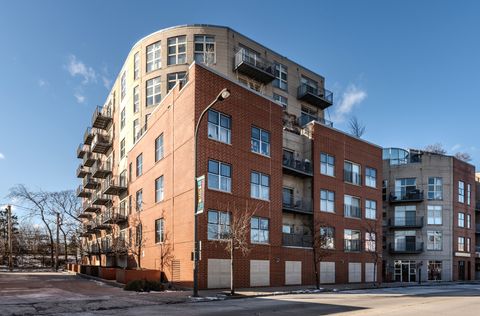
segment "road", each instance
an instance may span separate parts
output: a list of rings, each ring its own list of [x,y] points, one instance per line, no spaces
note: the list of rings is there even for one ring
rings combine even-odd
[[[190,302],[186,292],[176,292],[141,294],[129,292],[94,281],[80,278],[72,275],[57,273],[0,273],[0,315],[131,315],[229,315],[325,315],[337,314],[354,315],[387,315],[391,316],[411,314],[420,316],[429,315],[459,315],[466,316],[479,314],[480,306],[480,284],[462,284],[367,290],[348,291],[332,293],[301,294],[247,298],[205,302]]]

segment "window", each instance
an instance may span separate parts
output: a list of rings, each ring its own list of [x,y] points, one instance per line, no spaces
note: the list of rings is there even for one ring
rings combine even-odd
[[[273,82],[274,87],[275,87],[279,88],[283,90],[287,90],[288,89],[287,80],[287,76],[288,72],[287,67],[281,64],[277,63],[275,63],[275,69],[274,74],[275,72],[275,78]]]
[[[159,77],[153,78],[149,80],[147,80],[146,85],[146,107],[160,103],[161,99],[160,79],[160,75]]]
[[[164,158],[164,147],[163,134],[162,134],[156,138],[155,143],[155,160],[156,162]]]
[[[321,227],[320,230],[320,247],[323,249],[335,249],[335,229],[332,227]]]
[[[227,238],[230,231],[230,214],[227,212],[218,211],[214,210],[208,210],[208,230],[207,234],[209,240],[219,240]]]
[[[334,198],[335,200],[335,193],[332,191],[325,190],[321,190],[321,197],[320,210],[325,212],[329,212],[333,213],[335,209],[334,203],[335,204]]]
[[[376,219],[376,201],[367,199],[366,201],[365,199],[365,218],[372,219]]]
[[[429,177],[428,180],[428,199],[431,200],[442,200],[443,198],[443,179],[439,177]]]
[[[365,174],[365,185],[374,188],[376,188],[376,169],[368,167],[366,167]]]
[[[466,216],[466,226],[467,228],[471,228],[471,216],[472,215],[468,214]]]
[[[467,205],[470,205],[471,203],[471,185],[469,184],[467,184]]]
[[[123,100],[126,94],[126,71],[124,71],[121,77],[121,100]]]
[[[359,230],[344,229],[344,251],[347,252],[351,252],[360,251],[360,240],[361,234]]]
[[[394,225],[402,227],[403,226],[415,226],[417,223],[416,214],[416,206],[414,205],[404,205],[402,206],[395,206],[394,213]]]
[[[125,156],[125,139],[124,137],[121,141],[120,146],[120,158],[126,157]]]
[[[209,160],[208,165],[208,188],[211,189],[218,190],[226,192],[231,192],[231,165],[217,161],[213,160]]]
[[[125,121],[126,117],[125,108],[123,108],[121,112],[120,119],[120,129],[123,129],[125,126]]]
[[[361,168],[360,165],[351,162],[345,161],[344,166],[344,181],[345,181],[352,184],[360,185],[361,183],[361,179],[360,172]]]
[[[463,252],[465,251],[465,237],[458,237],[457,242],[458,242],[457,249],[458,251]]]
[[[260,217],[252,217],[251,220],[251,242],[254,243],[269,243],[269,219]]]
[[[464,182],[462,181],[458,181],[458,202],[463,203],[464,203],[465,199]]]
[[[143,155],[141,152],[136,158],[136,176],[138,177],[142,175],[143,163]]]
[[[155,202],[157,203],[164,200],[164,179],[163,175],[161,176],[155,180]]]
[[[187,63],[186,62],[186,36],[180,36],[176,37],[173,37],[168,39],[168,65],[181,64]]]
[[[139,52],[136,52],[134,56],[134,80],[137,80],[139,78],[140,70],[140,61]]]
[[[442,249],[442,232],[440,231],[427,231],[427,250],[437,251],[441,251]]]
[[[143,198],[143,193],[142,189],[141,189],[136,192],[136,200],[135,204],[136,206],[136,210],[137,212],[142,210]]]
[[[126,175],[127,171],[125,170],[123,170],[120,174],[119,178],[119,182],[120,186],[125,187],[127,186],[127,179]]]
[[[251,197],[253,198],[265,200],[269,200],[269,188],[270,190],[269,181],[270,180],[269,175],[257,172],[251,172]]]
[[[466,251],[469,252],[471,251],[471,240],[470,238],[466,238]]]
[[[303,76],[301,76],[301,85],[305,87],[306,91],[316,95],[318,95],[318,82],[315,81],[307,77]]]
[[[179,72],[175,73],[171,73],[167,75],[167,92],[171,90],[177,83],[177,82],[182,80],[185,78],[186,72]]]
[[[164,219],[163,218],[155,220],[155,243],[160,243],[164,242]]]
[[[321,153],[321,166],[320,173],[326,175],[330,176],[334,176],[335,168],[335,157],[331,155],[325,153]]]
[[[375,252],[376,250],[376,233],[374,232],[366,232],[365,235],[365,251],[371,252]]]
[[[197,63],[203,63],[209,65],[215,64],[215,37],[207,35],[194,35],[194,58]]]
[[[209,110],[208,115],[208,138],[216,140],[227,144],[231,144],[231,117],[222,113],[213,110]]]
[[[344,198],[344,216],[347,217],[361,218],[360,199],[349,195],[345,195]]]
[[[252,127],[251,133],[251,148],[252,152],[258,153],[266,156],[270,156],[270,134],[269,132],[262,129],[256,127]]]
[[[415,197],[416,193],[416,178],[401,178],[395,180],[395,194],[394,194],[397,200],[408,200]]]
[[[284,109],[286,109],[288,105],[288,99],[285,97],[281,95],[274,93],[273,94],[273,98],[277,103],[281,104]]]
[[[428,225],[442,225],[442,206],[438,205],[428,205],[427,208],[428,217],[427,222]]]
[[[139,86],[135,86],[133,92],[133,111],[134,113],[138,113],[140,105],[139,90]]]
[[[465,227],[465,214],[461,212],[459,212],[458,215],[458,227]]]
[[[147,47],[147,66],[146,71],[149,72],[160,68],[161,66],[161,42],[159,41],[157,42],[152,44],[148,46]]]
[[[441,281],[442,279],[441,274],[442,276],[442,261],[428,261],[428,280],[431,281]]]

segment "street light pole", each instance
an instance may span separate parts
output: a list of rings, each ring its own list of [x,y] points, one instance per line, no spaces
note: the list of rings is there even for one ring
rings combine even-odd
[[[200,248],[199,250],[198,225],[197,213],[198,203],[197,171],[198,167],[197,165],[198,137],[198,132],[201,122],[203,118],[210,108],[218,102],[224,100],[230,96],[230,91],[225,87],[217,96],[201,113],[196,124],[194,134],[194,252],[193,257],[194,261],[193,278],[193,297],[198,297],[198,280],[199,260],[199,256]]]
[[[12,233],[13,227],[11,209],[11,205],[8,205],[6,209],[7,211],[7,222],[8,238],[8,242],[9,256],[8,260],[9,270],[12,271],[13,271],[13,258],[12,254],[13,250],[12,243]]]

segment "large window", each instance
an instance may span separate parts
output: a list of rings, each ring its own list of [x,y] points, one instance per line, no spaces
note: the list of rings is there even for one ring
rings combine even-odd
[[[208,210],[208,230],[207,234],[209,240],[219,240],[228,238],[228,234],[230,233],[230,214],[227,212],[218,211],[214,210]]]
[[[177,82],[182,80],[185,78],[186,72],[178,72],[174,73],[171,73],[167,75],[167,92],[171,90],[176,84]]]
[[[321,166],[320,173],[326,175],[330,176],[334,176],[335,170],[335,157],[331,155],[325,153],[321,153]]]
[[[344,161],[344,181],[345,181],[352,184],[360,185],[361,183],[361,176],[360,172],[361,168],[360,165],[348,161]]]
[[[180,36],[176,37],[173,37],[168,39],[168,65],[181,64],[187,63],[186,62],[186,36]]]
[[[136,210],[137,212],[142,210],[143,198],[143,190],[141,189],[136,192],[136,202],[135,200]]]
[[[281,104],[284,109],[286,109],[288,105],[288,98],[285,97],[281,95],[274,93],[273,94],[273,98],[277,103]]]
[[[251,172],[251,197],[253,198],[265,200],[269,200],[270,184],[270,176],[259,172]]]
[[[213,110],[209,110],[208,115],[208,138],[216,140],[227,144],[231,144],[231,117],[225,114]]]
[[[365,218],[372,219],[376,219],[376,201],[366,199],[365,202]]]
[[[465,237],[458,237],[457,242],[457,249],[458,251],[463,252],[465,251]]]
[[[442,225],[442,206],[440,205],[428,205],[427,208],[428,215],[427,224],[430,225]]]
[[[149,72],[160,68],[161,66],[161,42],[159,41],[157,42],[152,44],[148,46],[147,47],[147,56],[146,54],[147,60],[147,66],[146,71]]]
[[[344,232],[344,251],[347,252],[356,252],[360,251],[361,246],[360,241],[361,243],[361,232],[358,230],[345,229]]]
[[[123,100],[126,94],[126,71],[124,71],[121,77],[121,100]]]
[[[344,216],[347,217],[361,218],[361,216],[360,199],[349,195],[345,195],[344,198]]]
[[[467,237],[466,240],[466,251],[469,252],[471,251],[471,238]]]
[[[134,80],[137,80],[139,78],[140,72],[140,61],[139,52],[136,52],[134,56]]]
[[[427,250],[437,251],[441,251],[442,249],[442,232],[440,231],[427,231]]]
[[[463,227],[461,228],[465,227],[465,214],[461,212],[459,212],[458,215],[458,227]]]
[[[139,111],[140,103],[139,90],[139,86],[135,86],[133,90],[133,111],[134,113],[138,113]]]
[[[121,112],[120,119],[120,127],[121,131],[125,126],[126,116],[125,110],[127,109],[123,108]]]
[[[464,182],[462,181],[458,181],[458,202],[463,203],[464,203],[465,199],[465,191]]]
[[[376,188],[376,169],[368,167],[366,167],[365,174],[365,185],[374,188]]]
[[[333,213],[335,209],[335,193],[332,191],[325,190],[321,190],[321,193],[320,210],[325,212],[329,212]]]
[[[136,158],[136,176],[138,177],[142,175],[143,171],[143,155],[141,152]]]
[[[401,200],[407,200],[414,196],[416,192],[416,178],[401,178],[395,180],[395,194],[396,199]]]
[[[262,129],[256,127],[252,127],[251,134],[251,148],[252,152],[258,153],[266,156],[270,156],[270,134],[269,132]]]
[[[226,192],[231,192],[231,165],[217,161],[213,160],[209,160],[208,165],[208,188],[211,189],[218,190]]]
[[[123,138],[120,143],[120,158],[121,158],[125,157],[125,138]]]
[[[155,160],[156,162],[164,158],[164,145],[163,134],[162,134],[156,138],[155,143]]]
[[[194,35],[194,58],[197,63],[203,63],[209,65],[215,64],[215,37],[208,35]]]
[[[376,233],[374,232],[366,232],[365,235],[365,251],[371,252],[375,252],[376,250]]]
[[[323,249],[335,249],[335,229],[332,227],[321,227],[320,230],[320,247]]]
[[[151,79],[146,81],[146,106],[149,106],[154,105],[160,103],[161,99],[161,91],[160,80],[160,76]]]
[[[287,81],[288,71],[287,67],[279,63],[275,63],[275,78],[273,82],[274,86],[283,90],[287,90],[288,86]]]
[[[159,243],[164,242],[164,219],[163,218],[155,220],[155,243]]]
[[[164,200],[164,179],[163,175],[162,175],[155,180],[155,202],[157,203]]]
[[[139,132],[139,120],[138,118],[133,121],[133,142],[135,143],[137,140],[137,136]]]
[[[471,228],[471,216],[470,214],[466,214],[466,228]]]
[[[256,217],[252,217],[251,220],[251,242],[254,243],[269,243],[269,220],[268,218]]]
[[[428,280],[431,281],[441,281],[442,279],[442,261],[438,261],[434,260],[435,261],[430,260],[429,262],[428,260]]]
[[[443,198],[443,179],[440,177],[429,177],[428,180],[428,199],[431,200],[442,200]]]
[[[467,205],[470,205],[471,203],[471,185],[469,184],[467,184]]]

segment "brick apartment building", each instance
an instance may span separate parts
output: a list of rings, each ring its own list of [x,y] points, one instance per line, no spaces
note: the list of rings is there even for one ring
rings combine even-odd
[[[475,278],[476,280],[480,280],[480,173],[476,173],[475,178],[475,190],[476,194],[475,215],[475,234],[476,232],[475,241]]]
[[[475,178],[475,166],[451,156],[416,150],[405,150],[397,148],[385,148],[383,155],[384,160],[383,171],[384,230],[384,280],[404,282],[430,281],[444,281],[471,280],[475,278],[475,203],[476,199]]]
[[[333,105],[333,94],[324,88],[324,78],[228,28],[204,25],[191,25],[166,29],[149,35],[134,45],[104,105],[96,111],[77,153],[82,162],[76,173],[83,181],[77,195],[83,198],[83,207],[85,264],[164,270],[167,279],[190,286],[193,278],[193,263],[191,256],[194,246],[194,163],[196,159],[199,174],[206,177],[203,212],[198,215],[198,237],[201,242],[200,288],[229,287],[230,262],[223,243],[218,240],[233,214],[248,209],[255,209],[247,236],[251,250],[246,257],[237,254],[235,276],[238,287],[315,284],[312,243],[312,227],[320,230],[330,249],[319,265],[321,283],[370,282],[381,279],[381,252],[382,228],[377,209],[381,202],[382,148],[334,129],[324,117],[324,109]],[[225,87],[230,91],[230,97],[214,105],[200,125],[196,158],[194,154],[194,127],[201,113]]]

